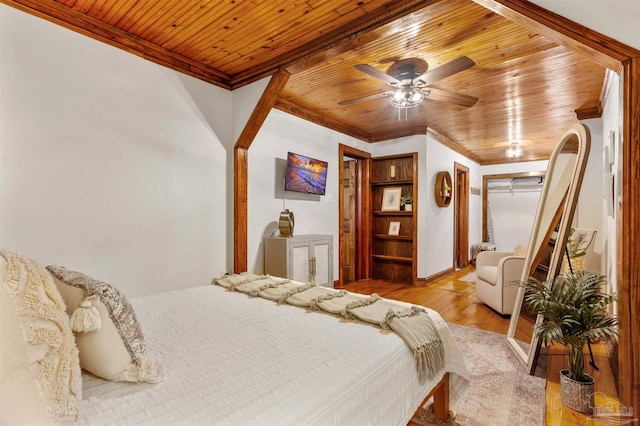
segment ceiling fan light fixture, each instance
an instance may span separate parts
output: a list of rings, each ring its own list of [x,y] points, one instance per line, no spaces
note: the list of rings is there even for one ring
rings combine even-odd
[[[403,109],[410,108],[420,105],[423,101],[425,97],[425,93],[418,89],[411,87],[404,87],[395,91],[391,97],[390,104],[395,107]]]
[[[515,158],[520,157],[524,155],[524,148],[516,142],[513,142],[507,149],[506,147],[504,154],[506,158]]]

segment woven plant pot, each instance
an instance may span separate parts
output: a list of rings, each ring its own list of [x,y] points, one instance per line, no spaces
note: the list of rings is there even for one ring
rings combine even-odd
[[[576,258],[571,258],[571,265],[574,272],[578,271],[585,270],[585,261],[584,257],[580,257]],[[562,264],[563,272],[564,273],[570,272],[569,264],[568,264],[566,259],[564,259]]]
[[[585,373],[585,377],[590,381],[586,382],[580,382],[569,378],[569,372],[566,368],[560,371],[561,393],[561,400],[563,404],[572,409],[584,413],[593,413],[594,393],[594,379]]]

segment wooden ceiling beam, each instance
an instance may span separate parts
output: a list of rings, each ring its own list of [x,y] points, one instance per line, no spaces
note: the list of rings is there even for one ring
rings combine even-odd
[[[237,88],[271,74],[276,70],[286,68],[289,73],[293,74],[302,70],[309,65],[304,65],[300,67],[291,67],[292,64],[298,62],[341,43],[359,33],[369,31],[420,9],[431,3],[440,2],[446,0],[403,0],[389,3],[375,11],[362,16],[316,39],[272,60],[233,76],[232,81],[232,88]]]
[[[306,47],[297,55],[298,59],[287,64],[287,69],[292,75],[306,70],[310,67],[318,64],[338,55],[357,49],[358,47],[376,40],[384,36],[375,30],[384,25],[405,17],[410,14],[422,9],[428,8],[427,16],[421,16],[422,20],[430,19],[462,6],[469,1],[465,0],[432,0],[415,2],[402,6],[404,2],[394,2],[392,6],[385,7],[375,15],[368,15],[360,19],[360,22],[356,22],[327,35],[323,40]]]
[[[234,272],[239,273],[248,271],[248,175],[249,171],[248,160],[248,151],[252,143],[278,98],[290,75],[285,71],[280,71],[273,75],[234,146]]]
[[[618,73],[622,70],[622,63],[626,58],[640,56],[640,51],[624,45],[613,39],[525,0],[472,0],[476,3],[522,26],[540,34],[571,50],[582,53],[597,63]]]

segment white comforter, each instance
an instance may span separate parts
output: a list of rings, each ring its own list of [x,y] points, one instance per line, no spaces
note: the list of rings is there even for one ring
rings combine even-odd
[[[361,323],[346,321],[334,316],[231,292],[217,286],[211,285],[135,299],[131,301],[150,348],[165,360],[166,378],[161,384],[112,383],[85,374],[83,385],[83,423],[94,425],[205,425],[406,425],[421,401],[441,378],[445,371],[431,382],[420,383],[412,353],[402,339],[394,333]],[[451,398],[453,403],[467,382],[468,373],[458,348],[446,324],[437,313],[429,311],[444,340],[447,363],[445,370],[451,373]]]

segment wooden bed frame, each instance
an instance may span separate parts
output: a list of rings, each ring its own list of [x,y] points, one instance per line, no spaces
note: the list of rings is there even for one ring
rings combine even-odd
[[[436,418],[443,421],[447,421],[449,416],[449,373],[445,373],[444,377],[440,381],[423,400],[417,409],[414,414],[415,415],[419,412],[427,401],[433,396],[434,398],[434,412]]]

